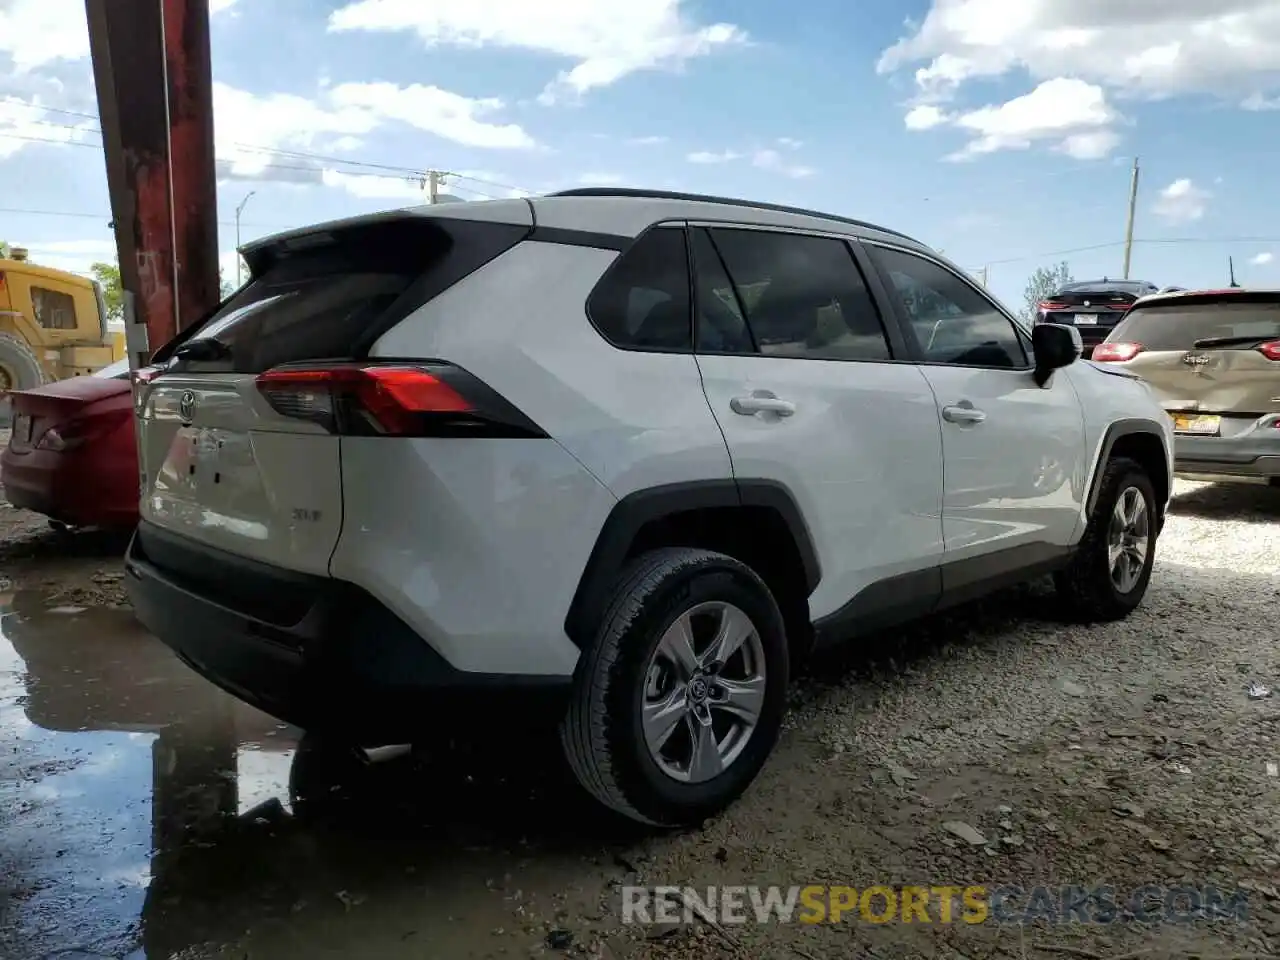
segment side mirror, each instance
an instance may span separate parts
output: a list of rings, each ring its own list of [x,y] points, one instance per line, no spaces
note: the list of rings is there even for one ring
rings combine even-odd
[[[1054,371],[1075,362],[1083,353],[1083,344],[1078,330],[1071,326],[1049,323],[1042,323],[1034,326],[1032,330],[1032,344],[1035,361],[1034,378],[1038,386],[1044,387]]]

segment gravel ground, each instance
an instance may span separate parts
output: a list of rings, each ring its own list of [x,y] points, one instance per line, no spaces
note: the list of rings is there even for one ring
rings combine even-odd
[[[820,663],[797,685],[787,731],[761,779],[730,812],[692,833],[639,837],[597,820],[562,793],[545,800],[540,784],[477,789],[469,775],[455,780],[433,770],[426,789],[450,810],[453,866],[419,864],[417,839],[372,839],[354,819],[326,828],[269,826],[259,842],[238,844],[234,881],[213,889],[192,873],[171,906],[178,941],[147,956],[284,958],[298,956],[672,958],[1011,958],[1263,957],[1280,951],[1279,692],[1276,616],[1280,571],[1280,491],[1253,485],[1179,483],[1145,604],[1123,623],[1084,628],[1061,621],[1043,584],[1012,591]],[[619,918],[620,884],[706,887],[745,884],[884,886],[1112,886],[1119,894],[1148,885],[1245,891],[1248,921],[981,924],[911,923],[624,925]],[[115,566],[87,546],[65,561],[28,516],[0,512],[0,532],[16,535],[0,552],[0,570],[23,586],[84,598],[85,605],[121,603]],[[422,795],[398,786],[369,786],[385,824],[402,825],[388,810],[392,799],[421,813]],[[274,866],[287,842],[307,851],[307,869],[291,872],[283,895]],[[60,922],[92,927],[92,906]],[[17,760],[8,777],[40,780]],[[449,916],[430,917],[445,890]],[[4,814],[0,812],[0,865],[5,861]],[[272,873],[270,889],[255,880],[259,871]],[[229,845],[216,835],[203,846]]]

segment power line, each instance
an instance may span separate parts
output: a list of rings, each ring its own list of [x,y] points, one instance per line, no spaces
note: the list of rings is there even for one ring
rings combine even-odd
[[[402,175],[394,177],[382,174],[386,179],[419,179],[431,172],[418,167],[344,158],[311,152],[235,142],[231,145],[237,149],[289,158],[391,172]],[[100,121],[99,117],[93,114],[33,104],[11,96],[3,96],[0,100],[31,109]],[[449,177],[513,192],[528,193],[524,188],[465,174],[449,173]],[[100,130],[91,130],[79,125],[65,124],[39,119],[25,122],[71,130],[81,133],[92,133],[100,135]],[[0,136],[59,144],[70,143],[82,146],[100,147],[101,145],[81,141],[29,138],[14,134],[0,133]],[[271,168],[308,170],[316,168],[292,167],[272,164]],[[476,191],[470,191],[491,199],[501,199]],[[377,176],[377,174],[363,174],[367,176]]]

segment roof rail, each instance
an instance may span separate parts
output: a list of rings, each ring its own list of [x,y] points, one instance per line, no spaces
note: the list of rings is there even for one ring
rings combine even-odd
[[[731,205],[829,220],[857,226],[910,240],[914,243],[920,243],[905,233],[869,222],[813,210],[772,203],[692,193],[630,188],[588,187],[560,191],[544,195],[548,197],[602,197],[674,200]]]

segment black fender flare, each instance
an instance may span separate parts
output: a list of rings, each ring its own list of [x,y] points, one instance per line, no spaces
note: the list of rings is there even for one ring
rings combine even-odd
[[[758,507],[775,511],[781,518],[792,536],[801,561],[807,593],[811,594],[821,580],[821,570],[810,530],[789,489],[779,482],[767,480],[705,480],[669,484],[636,491],[622,498],[615,504],[601,529],[578,584],[565,621],[566,635],[581,648],[602,611],[600,607],[621,570],[635,537],[646,524],[680,513],[719,508]]]
[[[1139,418],[1126,418],[1111,422],[1103,433],[1098,455],[1094,463],[1086,503],[1086,518],[1092,515],[1099,495],[1102,476],[1105,471],[1105,466],[1117,441],[1126,436],[1148,434],[1157,438],[1163,450],[1165,446],[1165,436],[1159,425],[1152,421]],[[1158,508],[1162,520],[1166,505],[1159,503]],[[1171,490],[1171,478],[1166,478],[1169,483]]]

